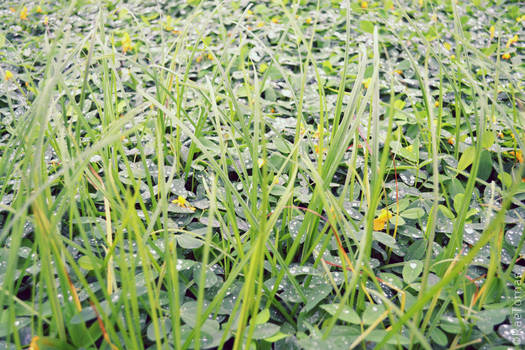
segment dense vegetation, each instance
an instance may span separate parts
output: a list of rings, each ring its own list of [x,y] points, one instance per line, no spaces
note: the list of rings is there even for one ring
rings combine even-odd
[[[210,349],[465,349],[507,349],[525,344],[524,280],[525,180],[523,165],[525,113],[523,46],[525,16],[518,1],[370,1],[244,0],[212,1],[124,0],[35,1],[5,1],[1,4],[0,63],[0,349]]]

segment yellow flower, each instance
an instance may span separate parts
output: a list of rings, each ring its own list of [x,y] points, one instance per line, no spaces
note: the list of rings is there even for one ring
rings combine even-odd
[[[6,69],[4,77],[5,81],[7,81],[13,78],[13,73],[11,71],[7,70]]]
[[[402,70],[396,69],[398,70],[394,70],[394,73],[399,74],[397,75],[402,75],[403,71],[402,73]]]
[[[454,141],[453,137],[449,137],[451,138],[448,138],[447,142],[451,145],[455,144],[454,143]]]
[[[450,51],[451,49],[451,45],[447,42],[446,42],[443,44],[446,50]]]
[[[28,10],[27,7],[24,6],[20,14],[20,19],[23,20],[27,20],[28,18],[27,14]]]
[[[509,53],[506,53],[504,54],[500,57],[504,60],[509,60],[511,56]]]
[[[515,35],[511,38],[508,39],[506,46],[506,48],[508,48],[513,44],[517,42],[518,42],[518,36],[517,34]]]
[[[451,60],[454,60],[456,57],[453,53],[450,57]]]
[[[182,208],[191,209],[189,210],[195,211],[196,209],[195,207],[191,206],[191,205],[184,197],[179,195],[177,199],[176,199],[171,202]]]
[[[489,30],[490,34],[490,40],[492,40],[494,38],[495,34],[495,29],[494,25],[492,25]]]
[[[515,158],[519,163],[523,163],[524,159],[521,150],[519,150],[515,152],[514,151],[510,151],[509,153],[510,155],[515,157]]]
[[[364,85],[365,89],[368,89],[369,85],[371,81],[371,78],[369,78],[365,79],[362,83]]]
[[[366,1],[362,1],[360,5],[362,9],[367,9],[368,7],[368,2]]]
[[[318,124],[317,130],[314,134],[313,136],[315,139],[319,139],[321,134],[321,132],[323,129],[321,126],[321,124]]]
[[[212,54],[210,52],[207,56],[208,60],[213,60],[214,58]]]
[[[306,132],[306,130],[303,124],[304,123],[300,123],[300,135],[303,136]]]
[[[36,11],[38,13],[42,13],[43,11],[41,7],[42,6],[37,6]]]
[[[247,16],[249,16],[253,15],[253,10],[252,12],[249,8],[249,10],[247,10]]]
[[[44,25],[48,26],[46,25],[48,25],[48,16],[44,16],[44,21],[43,19]]]
[[[259,22],[257,25],[258,28],[260,28],[264,26],[264,22]]]
[[[312,18],[309,17],[305,20],[306,24],[311,24],[312,22]]]
[[[39,347],[37,341],[38,343],[39,338],[38,336],[34,336],[32,339],[31,344],[30,342],[29,350],[39,350]]]
[[[439,101],[435,101],[435,105],[434,103],[435,107],[439,107]]]
[[[121,40],[122,49],[123,53],[126,53],[127,51],[131,51],[133,48],[129,34],[126,31],[123,35],[123,37]]]
[[[276,17],[273,17],[271,21],[275,24],[277,24],[279,21],[280,20]]]
[[[262,168],[265,163],[265,160],[261,158],[259,158],[258,161],[258,167],[261,168]]]
[[[314,147],[315,151],[315,153],[319,154],[321,153],[321,149],[320,149],[319,145],[315,145]],[[322,149],[323,152],[326,152],[327,150],[324,146]]]
[[[373,229],[376,231],[380,231],[384,229],[385,225],[392,216],[392,213],[386,209],[383,209],[380,213],[378,217],[373,221]]]

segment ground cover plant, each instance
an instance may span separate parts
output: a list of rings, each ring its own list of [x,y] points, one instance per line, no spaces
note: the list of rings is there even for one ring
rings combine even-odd
[[[0,70],[0,349],[65,349],[510,349],[525,345],[523,300],[525,216],[523,39],[525,14],[517,1],[373,1],[285,0],[245,1],[80,0],[76,1],[6,1],[0,4]]]

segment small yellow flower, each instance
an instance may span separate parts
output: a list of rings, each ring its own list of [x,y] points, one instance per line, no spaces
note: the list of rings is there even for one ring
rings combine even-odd
[[[320,149],[319,145],[315,145],[314,147],[315,153],[319,154],[321,153],[321,149]],[[327,151],[327,148],[325,147],[323,147],[322,150],[323,153]]]
[[[316,131],[313,136],[315,139],[319,139],[321,134],[322,129],[321,124],[319,124]]]
[[[28,16],[27,15],[28,11],[27,7],[24,6],[20,14],[20,19],[23,20],[28,20]]]
[[[279,178],[276,176],[274,176],[274,178],[272,182],[272,184],[277,185],[279,184]]]
[[[504,60],[509,60],[511,56],[509,53],[505,53],[500,57]]]
[[[196,209],[195,207],[191,206],[191,205],[184,197],[179,195],[177,199],[176,199],[171,202],[182,208],[191,209],[189,210],[195,211]]]
[[[262,28],[264,26],[264,22],[259,22],[257,25],[258,28]]]
[[[258,160],[258,168],[262,168],[266,162],[265,161],[264,159],[260,158]]]
[[[508,48],[513,44],[517,42],[518,42],[518,36],[517,34],[515,35],[511,38],[508,39],[506,46],[506,48]]]
[[[5,81],[7,81],[13,78],[13,73],[11,71],[7,70],[6,69],[4,77]]]
[[[521,150],[517,150],[516,152],[512,151],[509,152],[510,155],[515,157],[515,158],[519,163],[523,163],[524,159]]]
[[[398,70],[394,70],[394,74],[395,73],[399,75],[402,75],[403,74],[402,70],[396,69]]]
[[[455,138],[451,137],[447,139],[447,142],[451,145],[455,144],[454,143],[454,139]]]
[[[38,13],[42,13],[43,11],[41,7],[42,6],[37,6],[36,11]]]
[[[213,60],[214,58],[212,54],[210,52],[207,56],[208,60]]]
[[[435,105],[434,103],[435,107],[439,107],[439,101],[435,101]]]
[[[373,221],[373,229],[376,231],[380,231],[384,229],[385,225],[392,216],[392,213],[386,209],[383,209],[380,213],[378,217]]]
[[[447,42],[446,42],[442,45],[444,46],[446,50],[450,51],[451,49],[451,45]]]
[[[125,53],[128,51],[129,51],[133,50],[133,46],[129,35],[126,31],[123,35],[123,37],[121,40],[121,42],[123,53]]]
[[[247,16],[249,16],[253,15],[253,10],[252,12],[249,8],[249,10],[247,10]]]
[[[313,18],[309,17],[305,20],[306,24],[311,24],[312,23],[312,19]]]
[[[34,336],[31,341],[29,348],[29,350],[39,350],[38,342],[39,338],[38,336]]]
[[[490,34],[490,40],[492,40],[494,38],[495,34],[495,29],[494,25],[492,25],[489,30]]]
[[[271,21],[275,24],[277,24],[279,21],[280,20],[276,17],[273,17]]]
[[[456,57],[453,53],[450,57],[451,60],[455,60]]]
[[[371,81],[371,78],[369,78],[365,79],[362,83],[364,85],[365,89],[368,89],[369,85]]]
[[[366,1],[362,1],[360,5],[362,9],[367,9],[368,7],[368,2]]]
[[[300,123],[300,135],[303,136],[306,132],[306,130],[303,124],[304,123]]]
[[[43,22],[45,26],[46,25],[47,27],[48,23],[48,16],[44,16]]]

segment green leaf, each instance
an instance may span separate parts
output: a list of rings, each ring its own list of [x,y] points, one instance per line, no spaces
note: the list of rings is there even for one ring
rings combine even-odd
[[[449,219],[453,220],[455,217],[455,216],[451,210],[447,207],[443,205],[440,205],[438,206],[442,213]]]
[[[439,345],[442,346],[446,346],[448,343],[448,339],[445,333],[438,328],[436,326],[435,329],[434,327],[430,333],[430,335],[431,339]]]
[[[508,173],[504,172],[499,174],[498,173],[498,178],[504,186],[508,188],[511,187],[512,183],[512,176]]]
[[[88,321],[94,320],[97,316],[97,315],[95,311],[92,307],[86,307],[81,311],[73,316],[70,320],[69,323],[74,324],[79,324],[84,323]],[[108,301],[104,301],[100,303],[102,309],[106,315],[110,315],[111,313],[111,309],[108,303]]]
[[[410,260],[412,261],[405,262],[402,272],[403,280],[408,284],[409,284],[416,280],[418,276],[419,276],[423,269],[423,263],[419,260]]]
[[[482,150],[480,158],[480,162],[477,177],[484,181],[485,181],[489,178],[492,172],[492,158],[490,152],[486,150]]]
[[[422,208],[410,208],[400,213],[400,217],[401,216],[408,219],[418,219],[424,216],[425,214],[425,210]]]
[[[317,304],[328,296],[332,290],[332,286],[328,283],[312,283],[309,288],[305,293],[306,299],[308,300],[302,311],[304,312],[308,312],[314,308]]]
[[[457,168],[458,171],[462,171],[466,169],[467,167],[471,165],[474,159],[476,150],[474,146],[470,146],[464,151],[459,160]]]
[[[103,266],[103,262],[101,260],[94,257],[91,258],[87,256],[83,256],[79,258],[78,263],[80,267],[84,269],[89,271],[92,270],[99,269]]]
[[[269,309],[264,309],[254,318],[253,322],[257,325],[267,323],[270,318],[270,314]]]
[[[476,317],[478,320],[476,324],[479,329],[485,334],[489,334],[489,333],[493,332],[493,327],[498,324],[502,323],[510,313],[510,310],[507,308],[501,308],[503,309],[484,310],[477,313]]]
[[[459,213],[464,197],[464,194],[462,193],[458,193],[454,198],[453,202],[454,208],[457,214],[458,213]]]
[[[364,32],[369,33],[373,33],[374,29],[374,25],[373,22],[364,20],[360,21],[360,29]]]
[[[354,324],[360,324],[361,321],[359,316],[355,310],[347,305],[344,305],[341,312],[338,317],[338,319],[343,321],[346,322]],[[338,304],[326,304],[319,306],[328,313],[334,317],[339,306]]]
[[[496,138],[496,136],[494,132],[487,131],[483,133],[482,140],[482,147],[487,149],[491,147],[494,143]]]
[[[392,249],[397,248],[396,241],[392,236],[383,232],[378,232],[374,231],[373,234],[373,239],[379,242]]]
[[[289,334],[286,334],[279,331],[274,335],[270,337],[266,338],[263,339],[266,341],[272,343],[285,338],[289,336]]]
[[[176,235],[176,238],[178,243],[182,248],[189,249],[195,249],[200,247],[203,245],[203,241],[199,239],[193,237],[187,234],[178,234],[180,235]]]
[[[34,342],[36,343],[34,347],[33,348],[41,350],[73,350],[76,348],[61,340],[49,337],[40,337]]]
[[[259,324],[255,326],[253,334],[253,339],[257,340],[259,339],[263,339],[271,337],[275,335],[279,332],[280,328],[278,325],[271,323],[267,323],[263,324]]]
[[[384,313],[385,309],[383,304],[372,304],[368,303],[362,316],[362,320],[363,324],[368,325],[369,325],[377,321],[383,313]]]

